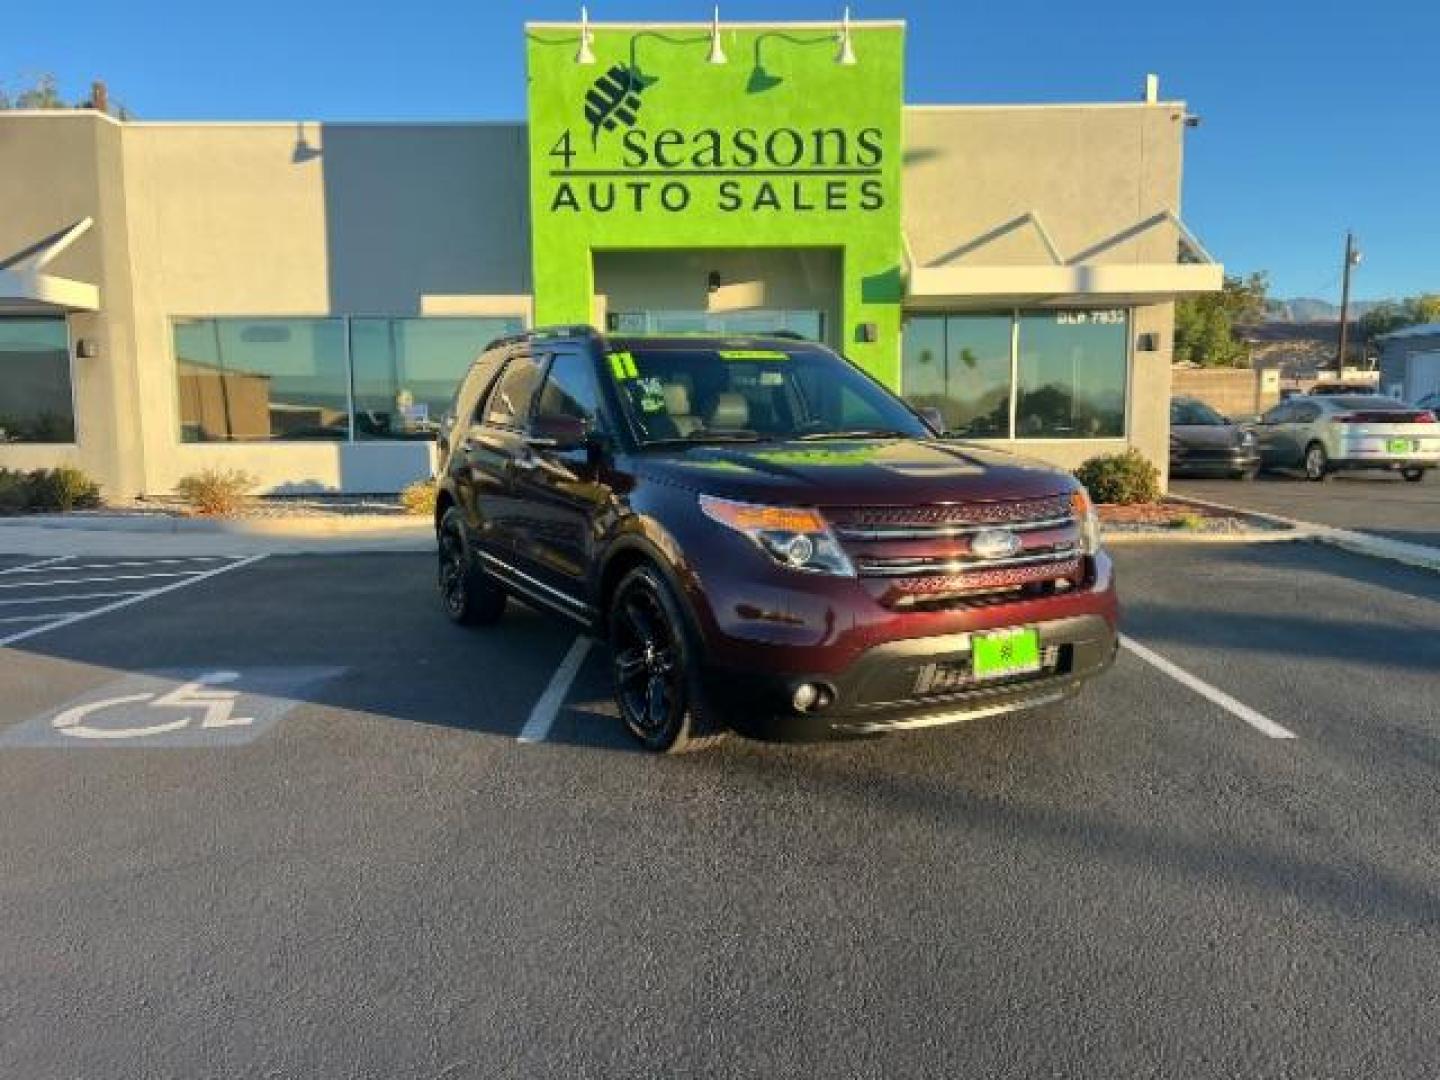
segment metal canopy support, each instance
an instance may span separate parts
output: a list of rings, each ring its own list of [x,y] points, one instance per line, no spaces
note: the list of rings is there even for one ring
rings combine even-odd
[[[0,264],[0,309],[60,309],[76,311],[99,310],[100,296],[96,285],[46,273],[46,268],[94,226],[94,217],[87,216],[66,229],[22,250]]]

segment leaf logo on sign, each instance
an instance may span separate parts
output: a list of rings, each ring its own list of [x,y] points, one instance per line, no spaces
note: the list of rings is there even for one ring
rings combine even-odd
[[[635,68],[616,64],[600,76],[586,93],[584,115],[591,128],[592,147],[598,145],[598,137],[601,130],[612,131],[620,124],[631,127],[635,124],[641,104],[640,95],[648,84],[643,81]]]

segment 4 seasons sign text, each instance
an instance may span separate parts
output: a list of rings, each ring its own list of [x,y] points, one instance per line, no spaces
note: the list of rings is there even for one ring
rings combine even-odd
[[[650,87],[630,68],[615,64],[588,88],[575,125],[565,127],[548,151],[547,176],[551,182],[550,213],[607,214],[620,210],[636,213],[676,214],[698,209],[721,213],[842,213],[878,211],[886,206],[886,187],[882,180],[887,149],[884,130],[876,126],[753,126],[649,127],[644,120],[644,104],[659,88]]]

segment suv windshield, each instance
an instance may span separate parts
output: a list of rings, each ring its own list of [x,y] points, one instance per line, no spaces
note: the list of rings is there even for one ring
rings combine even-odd
[[[807,346],[752,348],[721,346],[650,347],[638,342],[608,355],[607,362],[633,427],[642,443],[899,437],[928,438],[934,435],[903,403],[847,363],[825,351]]]
[[[1173,426],[1224,426],[1228,424],[1228,420],[1207,404],[1197,400],[1180,399],[1172,401],[1170,408],[1170,421]]]

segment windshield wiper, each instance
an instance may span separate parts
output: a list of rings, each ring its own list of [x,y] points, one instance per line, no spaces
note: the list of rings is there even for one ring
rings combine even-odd
[[[753,431],[743,430],[712,430],[698,429],[686,436],[646,440],[645,445],[650,446],[677,445],[693,445],[709,443],[754,442],[766,441],[770,438]]]
[[[836,439],[899,438],[906,439],[919,437],[914,434],[887,428],[874,427],[847,429],[803,434],[796,437],[796,441],[818,441]]]

